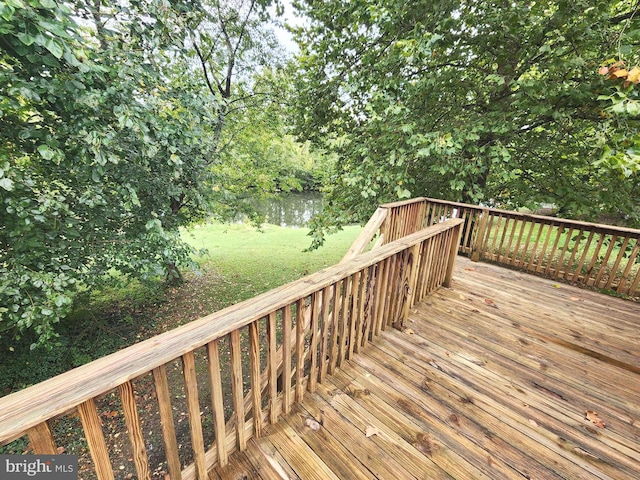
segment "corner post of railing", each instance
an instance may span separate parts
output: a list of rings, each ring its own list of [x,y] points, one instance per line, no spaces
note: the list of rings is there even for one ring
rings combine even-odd
[[[489,216],[489,208],[483,208],[479,218],[477,234],[472,238],[471,249],[471,260],[475,262],[479,261],[482,255],[482,249],[484,244],[484,240],[487,233],[487,228]],[[471,216],[469,219],[470,223],[472,221]],[[470,229],[470,226],[466,227]]]
[[[409,250],[409,272],[407,294],[406,302],[403,306],[402,317],[402,325],[405,325],[408,319],[409,311],[416,301],[416,296],[418,280],[418,274],[420,263],[420,244],[415,244]]]
[[[448,288],[450,287],[453,274],[453,270],[461,239],[464,221],[460,220],[458,224],[452,230],[451,238],[449,248],[445,277],[442,285]]]

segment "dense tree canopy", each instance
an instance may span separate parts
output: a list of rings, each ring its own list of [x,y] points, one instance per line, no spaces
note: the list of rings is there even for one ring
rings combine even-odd
[[[366,219],[379,202],[422,195],[475,203],[482,202],[515,208],[547,201],[558,205],[564,214],[594,219],[605,213],[619,220],[638,225],[640,192],[637,148],[638,118],[636,85],[599,75],[598,68],[610,59],[624,60],[629,69],[637,63],[640,22],[637,2],[592,0],[517,2],[506,1],[413,1],[329,0],[324,2],[301,1],[296,5],[308,18],[307,26],[296,32],[301,46],[297,95],[300,100],[297,117],[298,133],[341,155],[329,193],[329,206],[317,227]]]
[[[245,207],[245,197],[282,187],[276,183],[259,184],[260,177],[279,175],[280,170],[256,169],[251,161],[223,153],[228,148],[242,149],[237,145],[242,129],[228,119],[250,116],[269,102],[255,88],[254,75],[266,64],[278,68],[277,48],[265,25],[272,0],[241,0],[230,2],[150,1],[113,2],[105,0],[8,0],[0,3],[0,336],[31,332],[35,344],[48,342],[55,334],[55,323],[69,311],[78,288],[88,288],[115,272],[139,279],[178,274],[178,267],[190,263],[190,249],[179,238],[179,227],[212,217],[227,218]],[[259,96],[260,106],[251,102]],[[254,141],[245,135],[244,142]]]

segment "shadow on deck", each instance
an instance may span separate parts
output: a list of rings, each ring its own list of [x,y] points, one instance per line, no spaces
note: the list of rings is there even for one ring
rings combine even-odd
[[[443,288],[412,309],[404,333],[389,328],[313,392],[307,392],[302,402],[282,421],[265,429],[261,438],[249,440],[247,451],[233,453],[227,466],[210,470],[210,479],[263,478],[350,479],[459,478],[463,479],[640,478],[640,357],[640,317],[638,304],[618,299],[459,257],[451,288]]]

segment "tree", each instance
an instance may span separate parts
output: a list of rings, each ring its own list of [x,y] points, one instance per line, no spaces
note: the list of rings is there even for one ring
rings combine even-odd
[[[141,279],[166,274],[174,266],[190,262],[190,250],[179,238],[178,228],[206,216],[213,184],[207,169],[216,145],[208,141],[217,121],[195,93],[204,87],[174,59],[165,61],[160,43],[154,51],[121,48],[132,38],[123,30],[89,29],[79,26],[67,5],[50,0],[10,0],[0,5],[0,104],[2,108],[0,154],[0,331],[10,335],[34,332],[34,345],[52,340],[55,323],[69,311],[78,285],[92,286],[113,269]]]
[[[325,226],[365,220],[379,202],[424,195],[474,203],[483,202],[512,208],[546,202],[556,203],[566,215],[594,219],[603,213],[611,214],[619,221],[637,222],[640,183],[637,174],[622,178],[597,159],[619,125],[606,121],[606,100],[597,98],[606,87],[597,72],[604,59],[633,53],[640,37],[635,1],[458,2],[336,0],[325,2],[299,1],[297,6],[309,20],[309,26],[296,32],[301,47],[297,123],[299,135],[336,152],[341,157],[328,191],[328,209],[316,223],[318,233]],[[629,116],[626,121],[635,124],[639,118]]]

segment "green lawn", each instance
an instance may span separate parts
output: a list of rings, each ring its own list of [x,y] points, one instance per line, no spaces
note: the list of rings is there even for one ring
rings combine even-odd
[[[361,227],[349,227],[329,237],[322,248],[311,252],[303,252],[311,244],[307,229],[283,228],[266,224],[261,230],[247,225],[210,223],[184,232],[184,239],[198,249],[207,248],[208,254],[195,258],[201,266],[199,272],[185,272],[186,282],[180,286],[166,287],[160,282],[149,285],[116,277],[114,286],[86,293],[76,303],[74,312],[59,325],[58,344],[49,351],[42,349],[30,350],[28,337],[17,341],[6,338],[0,339],[0,396],[33,384],[157,334],[337,263],[361,231]]]
[[[243,224],[226,224],[212,223],[197,227],[183,234],[183,238],[197,249],[207,249],[207,254],[196,258],[204,269],[217,272],[226,280],[217,294],[224,294],[227,304],[246,299],[309,274],[338,263],[362,229],[356,226],[348,227],[334,235],[329,236],[323,248],[312,251],[303,251],[312,243],[306,228],[286,228],[265,224],[259,232],[255,227]]]

